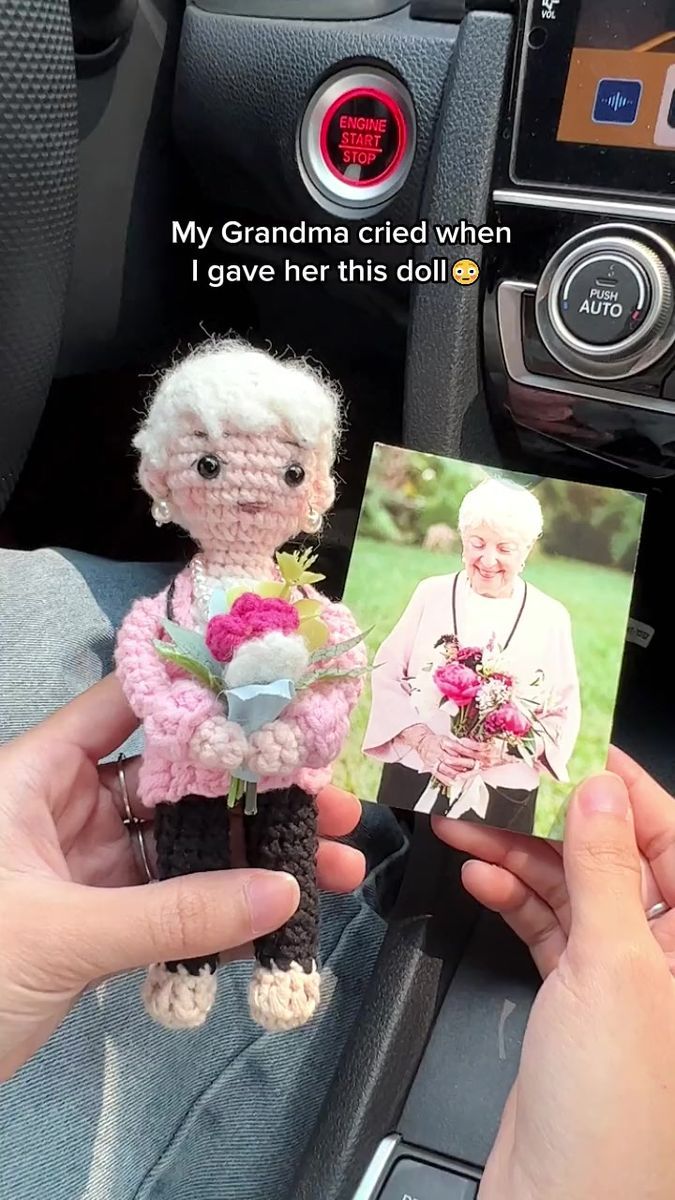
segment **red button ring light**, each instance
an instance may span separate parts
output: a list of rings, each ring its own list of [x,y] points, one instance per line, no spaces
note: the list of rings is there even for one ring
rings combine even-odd
[[[333,102],[323,118],[320,133],[320,147],[322,158],[331,174],[345,184],[358,188],[372,187],[383,182],[395,173],[405,153],[408,142],[408,132],[404,115],[399,105],[385,92],[376,88],[358,87],[346,92]]]

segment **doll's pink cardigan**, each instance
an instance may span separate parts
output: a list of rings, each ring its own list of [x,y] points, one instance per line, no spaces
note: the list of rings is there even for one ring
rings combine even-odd
[[[166,590],[154,597],[137,600],[124,621],[117,639],[116,671],[131,707],[144,725],[145,745],[139,778],[139,796],[146,806],[176,801],[188,795],[220,796],[228,793],[231,775],[225,770],[214,770],[189,762],[188,749],[191,739],[208,718],[224,715],[222,706],[214,694],[158,655],[152,642],[160,637],[166,613]],[[278,720],[265,727],[257,739],[264,770],[257,787],[261,793],[295,783],[313,795],[330,781],[332,764],[338,756],[349,730],[349,717],[362,689],[362,679],[352,678],[317,685],[299,694]],[[348,609],[316,595],[325,602],[321,615],[329,629],[331,645],[351,638],[359,632]],[[174,596],[175,621],[184,627],[194,628],[190,571],[184,570],[177,578]],[[342,670],[365,666],[366,656],[362,643],[332,664]]]

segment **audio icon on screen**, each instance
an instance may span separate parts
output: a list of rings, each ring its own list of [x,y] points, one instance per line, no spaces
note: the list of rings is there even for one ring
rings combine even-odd
[[[637,118],[642,92],[642,82],[637,80],[606,79],[600,79],[596,93],[593,111],[593,122],[604,124],[633,125]]]

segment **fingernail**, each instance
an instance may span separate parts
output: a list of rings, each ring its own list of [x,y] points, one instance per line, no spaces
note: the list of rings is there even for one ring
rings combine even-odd
[[[299,887],[294,877],[290,873],[275,871],[261,871],[251,876],[245,887],[245,891],[249,908],[253,936],[261,935],[277,928],[289,917],[299,901]]]
[[[585,782],[581,787],[578,794],[579,805],[584,813],[591,816],[599,813],[610,814],[626,818],[629,811],[629,802],[628,793],[625,785],[619,777],[608,772],[594,777]]]

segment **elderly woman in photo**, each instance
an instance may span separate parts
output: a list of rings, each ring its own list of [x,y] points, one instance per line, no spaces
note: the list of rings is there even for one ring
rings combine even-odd
[[[467,494],[460,507],[458,524],[462,543],[464,571],[422,580],[395,628],[379,648],[372,677],[372,705],[363,748],[366,754],[385,763],[379,800],[388,804],[488,823],[526,833],[533,831],[538,790],[542,773],[564,782],[580,727],[580,696],[569,615],[564,606],[521,578],[528,556],[544,529],[540,503],[526,488],[507,482],[487,479]]]

